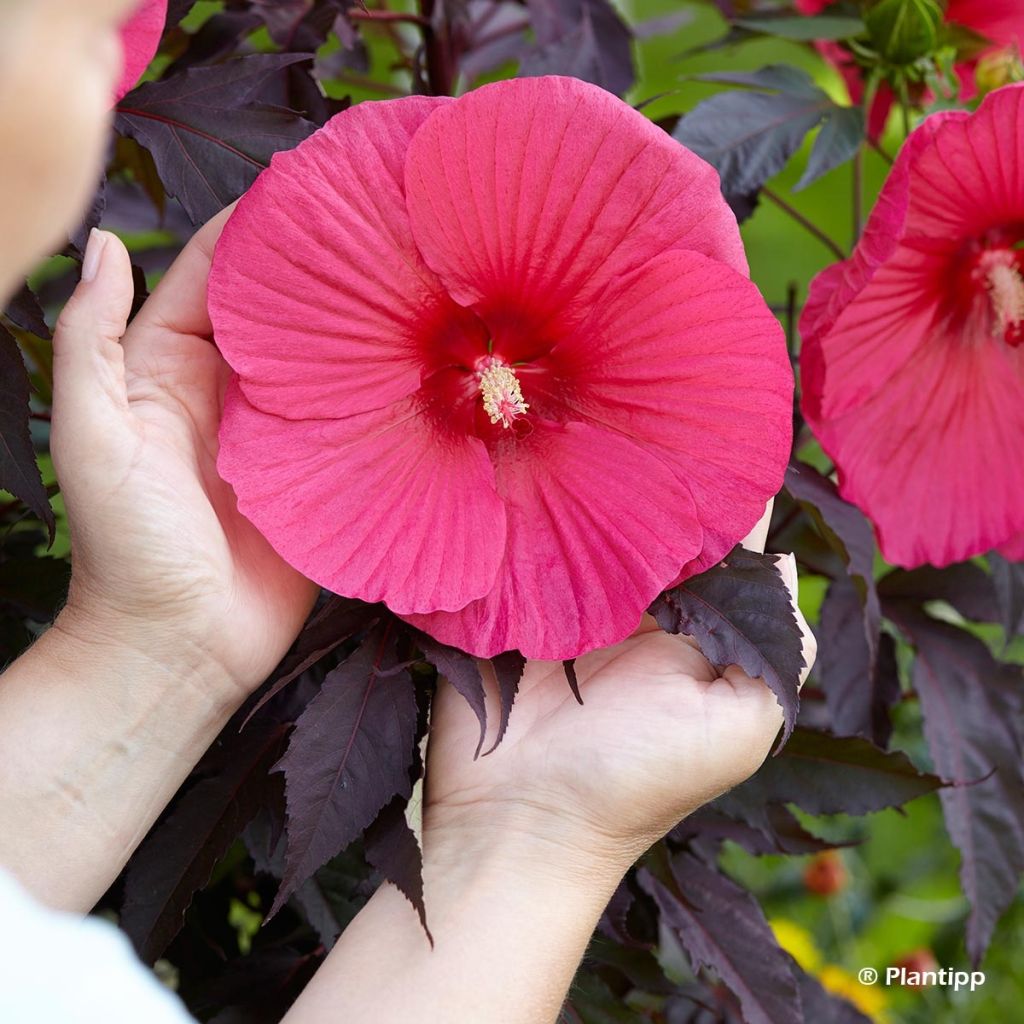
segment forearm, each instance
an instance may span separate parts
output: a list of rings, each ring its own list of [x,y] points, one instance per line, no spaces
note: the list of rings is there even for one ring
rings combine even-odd
[[[372,1021],[376,1024],[450,1024],[455,1021],[494,1024],[554,1024],[591,935],[628,862],[584,853],[569,843],[536,839],[517,823],[495,823],[475,831],[431,827],[429,812],[424,838],[424,872],[428,923],[436,945],[430,946],[408,901],[391,885],[382,886],[347,930],[285,1020],[284,1024],[335,1024],[339,1021]]]
[[[58,623],[0,677],[0,866],[13,873],[36,897],[55,908],[87,911],[112,882],[165,806],[233,712],[232,702],[187,660],[173,666],[133,645],[94,642],[77,629],[65,630]]]

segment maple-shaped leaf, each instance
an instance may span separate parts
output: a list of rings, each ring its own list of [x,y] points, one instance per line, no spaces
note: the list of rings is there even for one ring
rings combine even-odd
[[[1024,873],[1024,671],[1020,666],[997,663],[984,643],[962,629],[904,608],[889,608],[889,612],[917,649],[912,678],[924,717],[924,733],[936,772],[952,784],[940,793],[947,830],[961,855],[960,882],[972,908],[967,923],[967,950],[976,964],[981,961],[997,922],[1014,898]]]
[[[14,295],[3,314],[18,328],[45,340],[50,340],[51,332],[38,298],[27,283]]]
[[[707,659],[718,666],[738,665],[751,677],[763,677],[784,711],[783,744],[793,731],[799,704],[799,676],[804,665],[801,634],[791,603],[790,594],[776,564],[776,556],[757,554],[737,546],[720,564],[664,593],[653,604],[650,611],[664,631],[693,635]]]
[[[254,54],[214,66],[192,68],[161,81],[142,84],[121,101],[117,109],[116,131],[133,138],[151,153],[167,193],[178,199],[193,222],[200,225],[244,193],[277,151],[293,148],[315,130],[316,126],[290,110],[266,106],[252,100],[269,77],[298,62],[311,59],[309,54]]]
[[[765,804],[763,817],[753,822],[730,817],[721,810],[723,805],[713,804],[704,806],[684,819],[670,834],[672,841],[681,844],[698,844],[704,849],[716,848],[723,841],[733,841],[754,855],[790,854],[799,855],[818,852],[841,845],[818,837],[806,830],[788,808],[780,804]]]
[[[901,691],[894,642],[890,636],[879,632],[872,651],[867,634],[872,628],[865,625],[865,609],[860,595],[849,577],[841,576],[830,585],[821,609],[818,634],[820,647],[816,671],[825,695],[832,729],[841,735],[864,736],[882,748],[887,746],[892,733],[890,710],[899,699]]]
[[[590,82],[620,96],[626,93],[636,81],[632,50],[632,33],[609,0],[525,0],[537,42],[537,48],[522,60],[520,71],[521,76],[566,75]]]
[[[988,558],[992,574],[991,578],[995,595],[998,620],[1004,629],[1008,642],[1024,632],[1024,562],[1011,562],[994,552]]]
[[[408,800],[412,787],[409,771],[415,755],[417,704],[413,685],[399,662],[395,648],[395,630],[389,625],[371,631],[358,649],[347,660],[327,675],[320,691],[298,719],[286,753],[276,768],[285,774],[287,814],[285,871],[270,917],[276,913],[297,887],[365,830],[396,795]]]
[[[491,661],[497,684],[500,709],[500,717],[498,733],[493,745],[487,753],[491,753],[498,747],[505,735],[518,689],[526,664],[526,659],[517,651],[510,651],[493,657]]]
[[[46,524],[51,544],[55,536],[56,524],[37,461],[30,433],[30,384],[27,372],[18,344],[4,328],[0,327],[0,489],[8,491],[23,502],[30,510]]]
[[[773,803],[794,804],[810,814],[837,814],[862,815],[900,805],[942,787],[942,778],[917,770],[904,753],[883,751],[864,738],[840,737],[802,727],[795,730],[789,742],[778,757],[769,759],[753,777],[710,805],[730,816],[765,830],[771,829],[766,809]]]
[[[713,165],[720,173],[723,193],[741,218],[753,211],[759,191],[769,179],[779,172],[799,149],[808,133],[821,123],[823,128],[814,144],[806,171],[798,186],[805,187],[855,155],[864,137],[863,119],[858,112],[836,105],[804,71],[787,65],[771,65],[754,72],[717,73],[698,76],[701,81],[745,86],[751,89],[722,92],[701,103],[679,121],[672,136]]]
[[[669,878],[660,879],[650,870],[640,871],[640,883],[657,904],[663,925],[669,929],[687,953],[695,973],[710,968],[739,1000],[746,1024],[792,1024],[803,1021],[799,992],[790,958],[779,946],[759,904],[751,894],[704,861],[685,852],[674,855],[668,863]]]
[[[360,631],[371,628],[380,618],[382,607],[331,594],[312,613],[287,654],[270,678],[267,686],[249,712],[246,723],[271,700],[308,670],[330,654]]]
[[[197,891],[207,884],[217,864],[262,805],[268,785],[268,772],[283,748],[284,730],[278,726],[247,730],[239,736],[236,725],[225,731],[226,746],[222,740],[207,757],[215,769],[190,788],[170,813],[151,832],[131,860],[125,874],[121,924],[146,962],[156,960],[183,926],[184,915]]]
[[[941,601],[948,603],[967,619],[982,622],[999,622],[1001,617],[996,581],[979,565],[972,563],[958,563],[941,569],[926,565],[912,570],[896,569],[889,572],[878,581],[878,591],[883,601],[922,606],[928,602]]]
[[[424,656],[467,702],[479,721],[480,727],[479,741],[474,756],[479,756],[486,737],[487,723],[486,697],[483,678],[476,659],[458,649],[441,643],[422,633],[416,637],[416,642]]]
[[[434,944],[428,925],[424,900],[422,852],[417,839],[406,819],[407,800],[400,797],[389,802],[366,832],[364,846],[366,860],[389,882],[395,885],[415,909],[429,941]]]
[[[792,960],[792,967],[799,989],[805,1024],[872,1024],[872,1019],[866,1016],[849,1001],[825,989],[817,977],[804,971],[796,962]]]

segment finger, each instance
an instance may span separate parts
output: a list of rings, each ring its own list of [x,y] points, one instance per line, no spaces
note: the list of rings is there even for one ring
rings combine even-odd
[[[760,553],[764,552],[766,542],[773,510],[774,498],[768,501],[762,516],[746,538],[740,542],[742,546],[748,550]]]
[[[109,422],[109,415],[127,410],[123,354],[120,342],[125,332],[134,292],[130,258],[121,240],[111,233],[94,230],[90,236],[84,257],[81,281],[61,313],[54,335],[54,431],[59,441],[91,436]]]
[[[132,350],[147,333],[158,330],[179,334],[212,337],[212,327],[207,308],[207,284],[215,248],[223,228],[234,208],[234,203],[212,219],[196,233],[172,265],[136,318],[125,340],[125,350],[131,360]]]

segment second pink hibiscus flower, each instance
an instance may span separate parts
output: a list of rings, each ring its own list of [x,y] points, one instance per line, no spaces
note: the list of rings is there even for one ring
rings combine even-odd
[[[219,468],[238,493],[240,507],[289,563],[334,592],[384,604],[440,640],[484,658],[514,648],[533,658],[566,659],[629,636],[654,597],[681,576],[712,566],[750,529],[780,485],[789,450],[792,378],[781,330],[747,275],[739,233],[711,168],[611,94],[572,79],[540,78],[498,83],[455,100],[420,98],[357,105],[290,153],[280,154],[239,205],[220,241],[209,288],[217,342],[236,373],[224,410]]]

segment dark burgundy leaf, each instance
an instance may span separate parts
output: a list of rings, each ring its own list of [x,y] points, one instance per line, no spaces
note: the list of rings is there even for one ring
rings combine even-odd
[[[873,659],[865,631],[865,617],[860,595],[849,577],[840,577],[831,584],[822,605],[819,632],[820,651],[816,671],[826,698],[832,728],[837,734],[867,737],[880,747],[887,746],[892,733],[890,710],[900,697],[900,683],[893,639],[886,634],[880,635],[876,655]]]
[[[746,1024],[792,1024],[803,1021],[800,998],[790,958],[778,945],[759,905],[753,896],[714,868],[687,853],[679,853],[671,859],[671,888],[646,869],[640,873],[641,883],[658,905],[663,925],[669,928],[687,953],[695,972],[705,969],[712,970],[740,1001]]]
[[[167,22],[167,27],[172,27],[178,25],[187,15],[195,4],[196,0],[169,0]]]
[[[840,497],[835,484],[808,464],[795,461],[786,470],[785,487],[809,514],[822,536],[843,556],[853,574],[859,576],[867,583],[873,579],[875,544],[871,525],[861,511]]]
[[[577,676],[575,668],[575,659],[563,661],[563,667],[568,684],[577,702],[582,706],[584,703],[580,690]]]
[[[774,803],[792,803],[812,814],[846,814],[861,815],[900,805],[939,788],[943,781],[934,775],[919,772],[902,752],[884,752],[865,739],[857,737],[838,737],[801,727],[795,730],[789,742],[778,757],[768,760],[752,778],[716,801],[713,806],[731,817],[768,830],[767,805]]]
[[[50,340],[51,332],[38,299],[27,283],[14,296],[4,313],[7,318],[18,328],[45,340]]]
[[[992,580],[997,602],[998,617],[1009,640],[1024,631],[1024,562],[1010,562],[994,551],[988,558],[992,574]]]
[[[801,633],[792,608],[789,592],[777,568],[775,556],[752,553],[737,546],[719,565],[665,593],[652,605],[651,612],[664,631],[693,635],[707,659],[720,666],[738,665],[752,677],[763,677],[783,709],[785,721],[782,743],[789,737],[795,724],[799,703],[799,676],[803,665]]]
[[[276,913],[298,886],[358,836],[396,795],[407,799],[412,791],[409,768],[414,758],[417,706],[413,685],[405,673],[391,671],[399,665],[392,628],[386,627],[373,630],[354,654],[326,676],[321,690],[300,716],[286,752],[277,768],[286,775],[287,837],[285,873],[270,916]]]
[[[830,171],[853,159],[865,140],[865,122],[862,108],[858,106],[845,107],[837,105],[826,117],[815,140],[804,172],[797,184],[792,188],[794,192],[803,190]]]
[[[249,712],[246,723],[273,698],[305,672],[334,651],[359,631],[373,627],[379,619],[380,607],[369,605],[354,599],[330,595],[312,614],[301,631],[291,650],[271,677],[273,681]]]
[[[4,557],[5,552],[0,548],[0,602],[16,610],[19,615],[37,622],[49,622],[67,594],[70,577],[70,565],[66,560],[38,556],[26,553],[13,557]]]
[[[632,50],[632,33],[608,0],[526,0],[537,41],[537,50],[522,61],[520,74],[526,76],[557,74],[581,78],[618,95],[624,95],[636,81]]]
[[[898,600],[919,605],[931,601],[946,601],[965,617],[974,621],[997,622],[1000,616],[998,599],[993,580],[980,566],[970,563],[960,563],[942,569],[926,566],[911,570],[896,569],[885,575],[878,583],[879,593],[884,600]]]
[[[756,72],[700,76],[702,81],[732,83],[770,91],[732,91],[720,93],[699,104],[679,122],[673,134],[676,139],[715,166],[721,176],[723,193],[729,200],[740,199],[745,208],[769,179],[779,172],[799,149],[808,133],[824,119],[833,117],[840,108],[798,68],[773,64]]]
[[[216,770],[189,789],[167,818],[154,828],[130,862],[125,875],[121,923],[143,959],[150,963],[158,958],[183,925],[184,915],[196,893],[208,882],[217,863],[261,807],[268,785],[268,772],[281,751],[285,732],[278,726],[249,730],[239,737],[230,727],[219,747],[210,753]]]
[[[211,980],[201,985],[190,1001],[190,1008],[209,1024],[278,1024],[321,963],[319,953],[301,953],[289,947],[279,945],[272,948],[254,951],[249,956],[236,958]]]
[[[418,635],[416,642],[426,660],[435,667],[440,675],[446,678],[468,703],[480,723],[480,736],[474,757],[479,757],[486,736],[487,722],[486,697],[483,678],[476,659],[455,648],[440,643],[426,635]]]
[[[30,383],[21,352],[14,338],[0,326],[0,489],[8,491],[23,502],[48,528],[50,544],[55,537],[56,523],[36,459],[29,428],[29,405]]]
[[[161,77],[166,80],[191,67],[203,64],[211,64],[234,53],[243,39],[260,26],[261,18],[255,12],[229,10],[217,13],[208,18],[190,38],[187,49],[169,66]]]
[[[924,733],[937,773],[953,784],[940,793],[948,832],[961,854],[960,879],[972,909],[967,924],[967,949],[975,964],[982,959],[998,919],[1015,898],[1024,868],[1024,672],[1020,667],[997,663],[985,645],[966,631],[900,608],[893,617],[918,649],[912,676],[924,717]]]
[[[74,258],[79,259],[83,257],[90,234],[93,229],[99,227],[105,213],[107,201],[106,196],[106,178],[104,177],[100,182],[84,218],[78,226],[69,236],[69,252]]]
[[[526,663],[525,658],[517,651],[509,651],[495,657],[491,661],[497,682],[500,707],[500,720],[498,733],[494,743],[487,753],[493,752],[501,742],[506,732],[511,712]]]
[[[118,107],[116,125],[119,132],[136,140],[151,153],[168,194],[178,199],[194,223],[203,223],[245,192],[276,151],[292,148],[314,131],[316,126],[291,111],[259,105],[252,100],[268,78],[311,56],[307,53],[251,55],[215,66],[194,68],[162,81],[143,84],[127,96]]]
[[[426,909],[424,901],[422,852],[416,837],[407,823],[405,814],[408,801],[402,798],[397,798],[389,803],[366,832],[364,846],[366,860],[388,881],[395,885],[414,907],[429,941],[433,946],[433,940],[427,922]]]
[[[715,843],[728,840],[736,843],[754,855],[775,855],[780,854],[801,855],[834,848],[840,844],[822,839],[805,830],[793,813],[780,804],[766,804],[762,821],[754,823],[732,818],[722,812],[718,805],[705,806],[687,817],[670,834],[673,841],[682,844],[709,839]]]
[[[804,1021],[808,1024],[872,1024],[871,1018],[867,1017],[848,1001],[826,990],[817,978],[807,973],[793,961],[792,968],[799,987]]]

